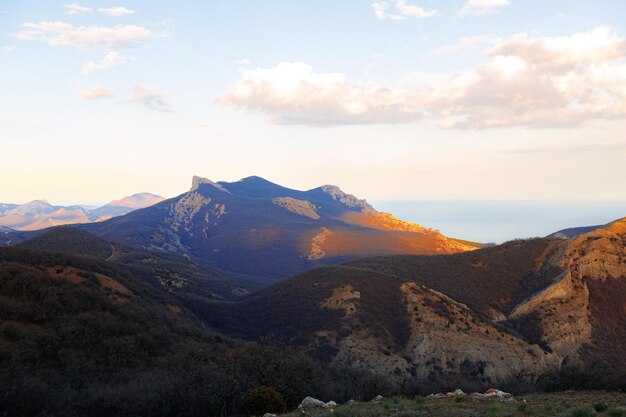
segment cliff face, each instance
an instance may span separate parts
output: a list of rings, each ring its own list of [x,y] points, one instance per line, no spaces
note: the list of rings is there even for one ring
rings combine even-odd
[[[553,283],[517,306],[508,318],[519,321],[531,318],[536,321],[541,329],[541,341],[551,348],[556,354],[571,361],[584,362],[585,358],[581,351],[584,346],[594,343],[594,337],[597,332],[592,321],[592,311],[597,308],[590,296],[590,284],[600,289],[607,280],[616,281],[612,284],[622,286],[626,280],[626,219],[621,219],[602,228],[597,229],[564,242],[556,253],[545,262],[560,267],[563,271]],[[626,309],[614,313],[626,321]]]

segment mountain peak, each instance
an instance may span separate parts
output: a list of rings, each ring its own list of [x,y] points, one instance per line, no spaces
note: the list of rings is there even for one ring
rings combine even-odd
[[[190,191],[191,192],[196,191],[198,190],[200,186],[205,184],[210,185],[222,191],[228,192],[223,186],[208,179],[203,177],[196,176],[194,175],[192,179],[192,185]]]
[[[268,183],[275,184],[270,181],[266,180],[266,179],[259,176],[253,175],[254,176],[249,176],[241,179],[237,182],[257,183]]]
[[[107,206],[112,207],[126,207],[136,209],[145,207],[153,205],[159,202],[164,200],[164,198],[160,196],[150,193],[137,193],[130,196],[125,197],[119,200],[114,200],[107,204]]]
[[[51,212],[55,210],[51,204],[44,200],[34,200],[27,203],[18,206],[7,212],[7,214],[24,215],[32,215]]]

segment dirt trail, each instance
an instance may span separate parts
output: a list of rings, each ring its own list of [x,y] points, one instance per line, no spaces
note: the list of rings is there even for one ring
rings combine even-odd
[[[117,255],[117,250],[113,244],[111,244],[112,253],[111,254],[105,261],[108,262],[113,260]]]

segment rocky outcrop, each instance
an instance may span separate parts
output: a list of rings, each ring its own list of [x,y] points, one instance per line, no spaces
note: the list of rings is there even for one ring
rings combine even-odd
[[[592,341],[593,328],[590,318],[590,304],[588,280],[626,279],[626,263],[623,259],[626,255],[626,219],[622,219],[606,226],[578,236],[569,241],[565,241],[562,246],[546,263],[562,268],[563,272],[555,281],[514,308],[509,317],[512,320],[522,321],[531,319],[537,322],[541,330],[541,341],[562,358],[572,361],[581,361],[579,350]]]
[[[337,403],[334,401],[324,402],[315,398],[307,396],[302,401],[298,407],[297,410],[307,411],[311,410],[320,409],[333,409],[337,407]]]
[[[311,219],[316,220],[320,219],[320,215],[317,213],[315,205],[314,205],[308,201],[295,199],[290,197],[280,197],[272,199],[272,201],[274,204],[287,210],[291,212]]]
[[[334,289],[332,295],[321,303],[321,307],[344,311],[344,316],[348,316],[352,314],[356,311],[356,304],[360,299],[361,295],[359,291],[355,291],[349,283],[338,288]]]
[[[334,234],[330,230],[324,227],[319,233],[315,234],[311,240],[310,245],[310,251],[307,259],[312,260],[318,260],[323,258],[327,255],[324,249],[323,250],[323,245],[328,238]]]
[[[210,203],[211,199],[210,197],[206,197],[196,191],[192,191],[184,195],[181,199],[170,205],[169,216],[166,221],[173,230],[177,231],[182,227],[186,229],[189,233],[190,228],[186,227],[192,223],[194,218],[204,207]]]
[[[353,195],[343,192],[339,187],[332,185],[325,185],[320,187],[323,192],[327,194],[333,199],[346,207],[353,209],[356,209],[364,211],[376,211],[365,199],[359,199]]]
[[[198,190],[199,189],[201,185],[209,185],[221,191],[223,191],[229,193],[229,191],[227,190],[221,185],[210,180],[209,179],[197,176],[193,176],[192,181],[192,185],[189,191],[189,192],[193,192]]]

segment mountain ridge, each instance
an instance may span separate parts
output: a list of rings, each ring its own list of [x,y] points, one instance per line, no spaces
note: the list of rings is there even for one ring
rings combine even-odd
[[[22,205],[14,204],[0,204],[0,226],[9,227],[14,230],[23,231],[31,231],[45,229],[51,227],[71,224],[95,222],[126,214],[133,210],[149,206],[163,200],[162,197],[149,193],[139,193],[117,200],[112,201],[102,206],[93,209],[80,205],[63,206],[59,205],[53,205],[42,199],[31,201]]]
[[[108,240],[120,242],[130,246],[164,250],[188,255],[224,270],[251,275],[257,275],[268,282],[301,272],[311,267],[375,255],[407,253],[437,254],[473,250],[477,247],[448,238],[435,230],[401,221],[388,214],[379,213],[365,201],[347,193],[335,186],[323,186],[304,191],[286,188],[257,176],[248,177],[234,182],[216,182],[194,175],[189,191],[150,207],[132,212],[123,217],[81,227]]]

